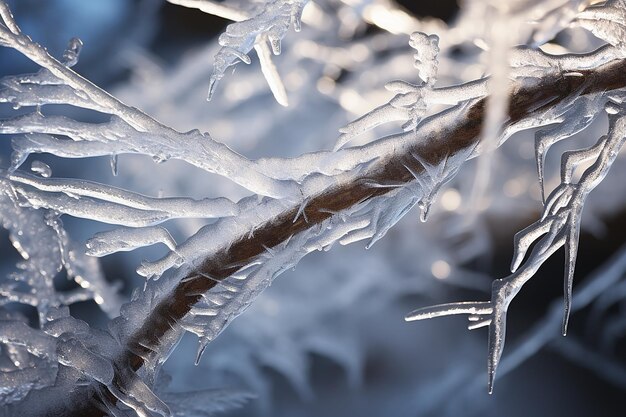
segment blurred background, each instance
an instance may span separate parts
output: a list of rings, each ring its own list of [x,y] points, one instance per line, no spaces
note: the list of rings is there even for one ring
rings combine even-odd
[[[626,217],[625,160],[618,160],[605,182],[594,191],[585,209],[573,297],[584,300],[572,316],[568,337],[560,336],[563,277],[563,251],[554,255],[514,300],[508,318],[507,343],[493,396],[486,393],[487,329],[468,332],[464,319],[452,318],[405,324],[403,317],[414,308],[445,302],[489,299],[490,280],[508,275],[514,234],[539,218],[541,207],[533,151],[533,132],[523,132],[510,139],[493,158],[491,190],[480,210],[468,214],[468,193],[473,182],[472,162],[442,192],[427,223],[421,223],[416,208],[369,251],[361,243],[307,256],[295,270],[284,274],[208,348],[199,366],[193,366],[197,340],[188,334],[165,365],[174,392],[207,387],[238,389],[254,393],[257,398],[229,415],[318,416],[553,416],[624,415],[626,380],[624,333],[626,329],[625,233]],[[479,78],[486,70],[475,41],[452,28],[472,25],[453,0],[423,1],[323,0],[310,7],[301,33],[290,32],[283,42],[283,52],[274,61],[285,83],[291,105],[282,108],[273,98],[254,56],[250,66],[240,64],[222,80],[211,103],[205,100],[219,33],[229,24],[227,20],[158,0],[8,0],[22,30],[60,57],[70,37],[79,37],[85,45],[75,70],[116,96],[180,131],[199,129],[250,158],[294,155],[333,147],[340,127],[391,98],[383,84],[394,79],[417,80],[407,35],[416,30],[438,34],[442,41],[438,86]],[[174,160],[159,164],[140,156],[119,156],[117,176],[112,175],[107,158],[64,160],[45,155],[37,157],[52,166],[55,176],[97,180],[152,195],[225,196],[237,201],[245,192],[231,183]],[[142,259],[158,259],[166,249],[154,247],[102,258],[106,278],[126,297],[143,282],[135,272]],[[548,189],[558,185],[558,161],[563,151],[592,144],[607,130],[605,117],[586,131],[554,147],[548,157]],[[12,51],[0,48],[0,76],[37,70],[33,65]],[[577,30],[566,30],[554,42],[567,49],[591,50],[599,41]],[[82,242],[107,226],[63,217],[73,239]],[[107,318],[94,302],[73,304],[72,314],[104,327]],[[3,230],[0,234],[0,269],[3,277],[14,267],[17,255]],[[180,243],[204,224],[189,220],[169,223],[168,228]],[[8,167],[9,140],[0,141],[0,167]],[[361,143],[398,131],[399,127],[383,126]],[[0,107],[0,117],[6,117],[12,109]],[[71,285],[59,277],[59,287]],[[96,122],[99,115],[83,115]]]

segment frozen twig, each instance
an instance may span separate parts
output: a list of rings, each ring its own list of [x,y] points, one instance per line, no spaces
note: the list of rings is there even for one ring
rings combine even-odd
[[[198,132],[181,133],[160,123],[140,110],[127,105],[73,71],[70,67],[76,61],[80,47],[76,47],[76,40],[72,40],[62,62],[51,56],[48,51],[20,31],[4,1],[0,1],[1,17],[5,25],[0,23],[0,45],[13,48],[43,68],[38,74],[24,77],[6,77],[0,80],[4,88],[0,88],[0,102],[11,102],[15,107],[31,105],[56,104],[68,104],[98,111],[111,115],[113,120],[100,126],[77,122],[73,120],[49,118],[37,113],[0,121],[0,133],[13,134],[22,132],[29,133],[66,134],[76,142],[74,146],[75,152],[79,152],[84,141],[101,141],[109,144],[107,151],[112,155],[136,150],[127,144],[116,150],[118,140],[123,143],[136,136],[142,136],[146,141],[146,153],[161,161],[171,158],[181,158],[201,168],[225,176],[257,194],[280,198],[300,195],[298,185],[294,181],[273,179],[258,171],[255,163],[238,154],[209,136]],[[117,132],[119,136],[98,137],[91,136],[92,129],[96,131],[105,129]],[[148,149],[154,149],[156,144],[164,149],[163,153],[156,155]],[[64,129],[68,124],[77,128]],[[91,147],[87,144],[87,153]],[[144,141],[133,141],[137,144]]]
[[[561,185],[551,193],[547,200],[543,214],[540,220],[522,231],[516,237],[515,249],[511,270],[513,274],[505,278],[493,282],[491,301],[484,307],[484,303],[454,303],[420,309],[406,316],[406,320],[411,321],[456,314],[468,314],[471,321],[478,321],[489,324],[488,388],[491,394],[497,369],[504,346],[506,329],[506,315],[510,303],[526,282],[532,278],[540,266],[561,246],[565,246],[565,270],[564,289],[565,301],[562,334],[566,334],[568,321],[572,305],[572,287],[577,251],[582,210],[587,196],[604,178],[626,140],[626,110],[611,101],[606,107],[610,125],[608,135],[601,138],[591,148],[564,155],[561,169],[563,177]],[[590,159],[595,159],[592,165],[586,169],[577,183],[571,183],[571,173],[578,164]],[[534,242],[537,242],[526,262],[522,264],[527,251]],[[466,308],[468,306],[482,306],[476,312]],[[477,328],[471,324],[469,328]]]
[[[146,366],[150,368],[173,347],[180,336],[182,329],[173,323],[181,323],[197,303],[204,299],[204,294],[238,291],[232,284],[242,266],[251,265],[254,272],[260,256],[267,256],[267,248],[276,248],[301,233],[317,230],[334,215],[341,219],[342,212],[354,206],[360,206],[380,196],[398,193],[399,187],[372,187],[371,184],[418,184],[414,174],[422,175],[427,168],[415,158],[415,154],[434,168],[451,158],[458,164],[455,155],[475,156],[473,150],[477,147],[484,110],[484,100],[477,100],[463,107],[461,113],[454,113],[454,122],[443,127],[439,124],[426,123],[415,133],[420,139],[411,143],[405,133],[401,139],[404,146],[398,146],[394,154],[372,161],[356,177],[348,176],[349,181],[331,184],[310,197],[306,205],[307,220],[297,214],[301,209],[301,202],[275,210],[270,218],[264,218],[221,246],[215,241],[211,254],[185,275],[161,301],[149,301],[140,314],[146,314],[145,322],[133,327],[126,339],[125,353],[116,359],[117,366],[136,370]],[[626,62],[617,59],[580,71],[585,77],[569,77],[561,73],[551,73],[531,84],[521,82],[513,85],[507,128],[514,131],[516,125],[525,126],[526,121],[563,102],[572,94],[586,95],[626,86]],[[508,292],[515,283],[498,281],[494,288],[494,299],[504,300],[498,305],[476,304],[477,310],[472,316],[476,326],[489,325],[495,345],[490,354],[491,374],[495,376],[495,367],[503,341],[505,305],[510,301]],[[517,284],[530,278],[540,263],[566,242],[565,233],[554,233],[546,242],[535,247],[531,258],[541,260],[519,269],[514,275]],[[562,227],[566,208],[555,209],[549,221]],[[354,224],[344,231],[335,225],[335,236],[353,232]],[[207,330],[188,321],[189,328],[202,334]],[[283,271],[284,266],[271,273],[272,277]],[[232,276],[225,287],[218,283]],[[382,145],[372,143],[372,153]],[[583,186],[578,192],[582,195],[587,188]],[[591,172],[585,181],[590,185]],[[220,326],[210,332],[220,332]],[[145,294],[148,300],[153,300],[149,294]],[[437,117],[446,117],[445,112]],[[363,236],[372,236],[370,231]],[[86,410],[77,410],[78,415]],[[366,216],[364,225],[369,224]]]

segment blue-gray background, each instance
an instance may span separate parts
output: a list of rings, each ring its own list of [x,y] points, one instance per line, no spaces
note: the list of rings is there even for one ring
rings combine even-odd
[[[446,404],[454,393],[455,374],[464,363],[480,378],[485,364],[485,333],[464,331],[462,321],[453,319],[411,326],[404,324],[400,318],[415,306],[439,302],[485,297],[484,293],[447,286],[434,295],[401,297],[382,318],[370,312],[361,332],[379,335],[364,342],[362,383],[350,386],[342,369],[322,355],[309,356],[309,375],[313,396],[302,399],[284,377],[268,368],[263,375],[271,389],[271,415],[383,416],[446,415]],[[195,11],[155,1],[109,0],[8,0],[23,30],[59,56],[70,37],[79,36],[86,45],[76,70],[106,89],[112,89],[129,81],[129,67],[121,60],[113,59],[115,52],[129,46],[146,49],[164,69],[172,68],[191,50],[200,47],[225,28],[226,21]],[[491,398],[481,389],[469,402],[480,403],[479,407],[466,409],[468,415],[531,416],[578,416],[623,415],[626,397],[622,386],[568,359],[551,348],[544,348],[497,383],[495,394]],[[551,302],[561,296],[562,256],[560,252],[543,267],[537,279],[532,280],[517,298],[509,320],[507,350],[543,318]],[[515,221],[488,218],[487,225],[493,239],[493,252],[466,266],[493,277],[506,276],[512,249],[512,235],[533,220],[537,212]],[[583,233],[576,275],[580,280],[609,258],[623,242],[626,219],[623,212],[604,219],[608,226],[602,239]],[[456,13],[453,1],[404,1],[405,5],[421,16],[434,16],[448,19]],[[35,70],[33,65],[9,50],[0,50],[0,76]],[[585,328],[585,311],[572,319],[572,333],[593,347],[594,329]],[[124,279],[126,293],[139,282],[129,271],[105,260],[107,273]],[[73,307],[73,312],[101,323],[103,319],[91,302]],[[4,233],[1,240],[2,262],[15,262]],[[399,251],[392,232],[385,246],[373,249],[379,253]],[[359,249],[338,248],[338,252],[357,259],[366,255]],[[305,261],[305,270],[325,261],[326,254],[316,255]],[[176,361],[191,361],[184,355],[174,356],[167,367],[173,374],[178,367]],[[611,358],[624,357],[623,340],[611,353]],[[362,309],[358,304],[336,314],[355,315]],[[258,407],[251,403],[240,415],[259,412]],[[297,271],[280,279],[299,280]],[[181,349],[192,355],[194,351],[183,343]],[[433,375],[432,392],[425,389]],[[614,371],[623,373],[625,369],[621,366]],[[5,142],[1,151],[8,152]],[[328,318],[328,326],[336,319]],[[451,382],[446,386],[447,374]]]

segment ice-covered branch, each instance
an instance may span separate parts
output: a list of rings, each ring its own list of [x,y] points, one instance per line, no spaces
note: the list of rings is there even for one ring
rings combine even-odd
[[[149,278],[109,327],[110,334],[100,339],[80,322],[70,322],[63,317],[48,319],[51,307],[11,284],[1,289],[5,298],[35,305],[46,322],[42,327],[55,341],[59,370],[75,375],[89,386],[76,388],[73,395],[96,398],[100,410],[85,412],[82,401],[74,412],[85,415],[117,411],[117,402],[141,415],[169,415],[167,407],[147,386],[185,330],[200,336],[198,359],[207,345],[287,268],[293,267],[306,253],[366,239],[369,248],[415,205],[421,208],[423,220],[439,190],[454,177],[464,162],[489,148],[479,139],[486,120],[487,80],[483,78],[458,86],[435,88],[438,52],[437,37],[416,33],[411,37],[421,81],[416,85],[399,81],[388,84],[398,95],[381,112],[366,114],[356,134],[387,120],[386,112],[405,121],[404,132],[363,146],[303,155],[295,159],[268,158],[250,162],[198,130],[182,134],[162,125],[140,111],[127,106],[75,74],[70,68],[76,62],[81,44],[72,40],[62,60],[55,60],[45,50],[21,34],[5,6],[0,8],[0,44],[14,48],[44,67],[38,74],[1,79],[0,100],[16,107],[36,106],[32,113],[0,121],[0,134],[24,135],[13,139],[14,151],[9,170],[0,177],[4,201],[41,217],[57,257],[37,270],[38,263],[16,278],[21,282],[38,276],[50,291],[52,277],[63,266],[86,291],[92,281],[79,281],[90,270],[77,267],[76,258],[58,218],[64,213],[127,226],[98,234],[88,242],[88,253],[96,256],[163,242],[171,251],[159,261],[142,264],[139,272]],[[588,54],[557,57],[524,48],[511,52],[514,64],[500,80],[503,88],[499,93],[511,106],[501,108],[504,125],[496,123],[495,147],[516,131],[561,122],[561,128],[544,131],[537,139],[538,172],[543,173],[543,156],[550,145],[587,127],[607,99],[606,91],[626,86],[626,66],[617,44]],[[611,104],[612,132],[589,149],[565,154],[561,185],[547,199],[544,218],[518,236],[512,277],[495,283],[492,301],[446,305],[420,311],[410,318],[421,319],[451,314],[469,314],[471,329],[489,325],[491,345],[490,360],[491,385],[503,345],[506,310],[511,299],[548,256],[561,246],[567,245],[565,327],[571,302],[571,286],[582,203],[591,189],[603,178],[616,152],[616,126],[623,122],[619,108]],[[226,200],[157,199],[92,182],[53,178],[47,165],[35,162],[30,169],[40,176],[24,174],[21,167],[30,154],[49,151],[60,157],[112,156],[127,152],[149,155],[159,162],[175,157],[207,171],[226,176],[256,193],[236,203]],[[265,75],[279,101],[286,96],[270,56],[280,51],[280,40],[298,17],[306,1],[275,0],[257,9],[250,20],[210,1],[176,0],[171,2],[212,10],[237,20],[222,37],[211,85],[237,60],[249,61],[248,52],[256,47]],[[180,245],[159,223],[174,217],[218,217]],[[48,104],[66,104],[107,114],[105,123],[92,124],[48,114],[38,107]],[[79,290],[51,300],[58,306],[94,294]],[[600,161],[587,170],[578,183],[573,183],[573,168],[592,160]],[[30,255],[27,245],[15,238],[14,245],[25,260]],[[451,106],[427,117],[426,104]],[[538,239],[527,263],[522,265],[527,249]]]
[[[437,56],[439,52],[438,36],[434,35],[428,36],[418,31],[411,34],[409,44],[416,51],[415,56],[414,66],[418,71],[420,82],[418,86],[404,81],[394,81],[386,84],[385,88],[397,94],[389,102],[377,108],[339,130],[341,134],[334,148],[339,149],[355,137],[383,123],[394,121],[405,121],[402,127],[405,131],[415,130],[425,115],[429,102],[436,101],[438,95],[433,88],[437,77]],[[457,98],[455,103],[484,95],[484,94],[466,96],[463,100]],[[466,88],[457,88],[456,91],[461,90],[467,94],[471,89]],[[446,98],[454,100],[452,91]]]
[[[283,269],[311,250],[327,247],[337,240],[347,243],[366,238],[377,239],[410,208],[423,198],[428,191],[423,189],[429,177],[426,165],[439,168],[447,159],[450,167],[457,167],[467,158],[475,155],[484,109],[484,100],[476,100],[470,104],[450,110],[425,121],[417,131],[394,136],[361,149],[389,156],[372,161],[360,170],[339,175],[333,184],[322,181],[323,186],[303,203],[292,206],[283,201],[264,201],[260,207],[255,203],[244,204],[237,219],[222,219],[177,248],[178,254],[154,270],[163,270],[175,264],[175,257],[188,252],[197,256],[199,260],[191,263],[189,271],[171,271],[157,281],[149,281],[146,294],[137,299],[131,315],[144,314],[148,316],[142,324],[122,319],[128,354],[119,360],[137,369],[147,364],[151,368],[174,344],[184,329],[191,330],[205,338],[213,338]],[[535,126],[528,122],[568,99],[572,93],[582,96],[625,86],[624,61],[614,60],[593,69],[580,70],[584,77],[569,77],[562,73],[548,75],[534,83],[520,82],[513,84],[508,126],[513,132],[516,126]],[[565,237],[556,236],[543,251],[536,247],[543,258],[549,256],[558,245],[565,243]],[[474,317],[477,326],[487,325],[489,319],[482,305]],[[222,303],[221,296],[227,296],[233,308],[223,310],[212,308],[211,303]],[[532,269],[524,268],[516,273],[528,279],[533,273]],[[303,181],[304,188],[315,190],[308,182],[316,180],[313,176]],[[270,259],[281,259],[275,265]],[[198,309],[192,310],[200,302]]]
[[[208,171],[222,175],[258,194],[281,198],[299,195],[298,185],[292,181],[275,179],[255,169],[255,163],[238,154],[209,136],[200,132],[180,133],[164,125],[137,109],[127,105],[73,71],[70,67],[76,62],[82,44],[76,39],[71,40],[62,62],[53,57],[41,46],[20,31],[4,1],[0,1],[4,25],[0,24],[0,45],[15,49],[43,68],[37,74],[4,77],[0,82],[0,102],[9,102],[16,108],[24,106],[41,106],[47,104],[66,104],[98,111],[111,115],[111,121],[100,126],[63,119],[46,118],[37,111],[20,117],[0,121],[0,133],[8,134],[23,133],[41,133],[66,135],[76,142],[72,152],[77,155],[93,156],[93,144],[87,145],[83,154],[81,145],[89,141],[101,141],[109,144],[109,148],[102,146],[97,149],[113,156],[131,151],[148,154],[161,161],[171,158],[179,158]],[[109,132],[107,137],[92,134],[92,131]],[[128,145],[128,141],[139,136],[144,139],[132,140],[133,146]],[[143,148],[135,148],[140,143],[146,144]],[[63,129],[65,124],[76,128]],[[116,146],[117,140],[127,143]],[[21,156],[28,156],[28,151]]]
[[[185,198],[153,198],[118,188],[84,180],[53,178],[45,178],[16,172],[7,176],[16,195],[24,198],[30,206],[56,209],[77,217],[87,218],[107,223],[130,225],[147,225],[175,218],[211,218],[231,216],[237,214],[238,206],[226,198],[196,200]],[[55,206],[62,204],[62,208]]]
[[[419,33],[413,33],[410,44],[417,50],[415,66],[420,74],[421,84],[417,85],[400,80],[388,82],[385,87],[396,94],[390,101],[376,108],[341,128],[335,149],[341,148],[356,137],[382,124],[397,122],[404,122],[401,128],[405,131],[415,130],[426,114],[428,109],[434,105],[444,105],[451,106],[487,96],[490,77],[485,77],[458,85],[435,87],[438,40],[435,36],[429,36]],[[507,73],[514,79],[530,79],[544,77],[549,74],[563,74],[567,76],[581,76],[578,70],[594,68],[621,57],[620,51],[611,46],[603,46],[588,54],[571,54],[555,55],[522,46],[509,51],[508,58],[511,67]],[[568,101],[557,107],[547,109],[543,123],[548,124],[548,118],[554,123],[563,123],[565,113],[581,113],[582,119],[574,118],[565,126],[552,128],[559,132],[542,132],[550,137],[542,139],[542,147],[547,151],[548,145],[570,136],[586,127],[595,118],[589,105],[596,103],[584,98],[577,100],[579,95],[573,95]],[[416,59],[421,56],[426,56],[433,63],[425,69],[422,63],[425,59]]]

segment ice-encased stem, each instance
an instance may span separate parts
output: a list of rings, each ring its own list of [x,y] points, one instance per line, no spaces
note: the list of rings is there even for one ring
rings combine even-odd
[[[146,360],[156,353],[150,347],[158,346],[162,340],[172,341],[167,335],[171,332],[181,334],[180,327],[172,324],[183,318],[202,297],[220,281],[235,273],[240,266],[249,263],[259,255],[287,240],[293,235],[318,226],[333,214],[377,196],[381,196],[394,191],[395,187],[372,187],[368,184],[408,183],[416,179],[405,167],[409,164],[415,172],[421,172],[424,168],[411,154],[418,154],[431,165],[435,165],[450,155],[476,146],[484,113],[484,100],[479,100],[466,109],[465,113],[451,124],[432,126],[427,123],[415,133],[415,140],[388,157],[374,162],[353,181],[336,185],[310,198],[306,206],[308,223],[302,216],[293,221],[300,207],[299,202],[268,219],[261,219],[253,233],[242,233],[234,241],[212,252],[211,256],[205,259],[178,284],[172,283],[172,290],[160,301],[151,306],[143,323],[128,339],[125,355],[118,359],[119,363],[127,364],[136,370],[144,366]],[[547,76],[538,83],[530,85],[514,84],[509,113],[509,124],[515,124],[534,114],[537,109],[536,103],[543,103],[545,107],[557,105],[580,87],[582,80],[578,77],[565,77],[560,74]],[[582,91],[583,95],[626,86],[626,61],[615,60],[593,69],[582,69],[588,84]],[[165,286],[167,277],[162,277],[159,283]]]

